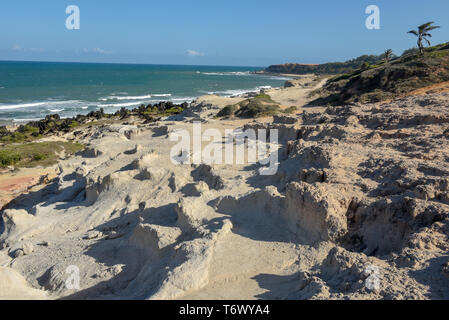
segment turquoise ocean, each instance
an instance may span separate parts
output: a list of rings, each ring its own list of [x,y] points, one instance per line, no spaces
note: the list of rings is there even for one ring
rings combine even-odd
[[[202,95],[211,94],[230,96],[259,90],[265,88],[282,86],[287,78],[267,75],[259,75],[252,73],[263,68],[249,67],[197,66],[110,64],[78,63],[23,62],[0,62],[0,122],[24,122],[43,118],[49,114],[58,114],[62,117],[70,117],[103,108],[108,113],[116,111],[123,107],[134,108],[141,104],[156,103],[160,101],[171,101],[175,103],[189,102]]]

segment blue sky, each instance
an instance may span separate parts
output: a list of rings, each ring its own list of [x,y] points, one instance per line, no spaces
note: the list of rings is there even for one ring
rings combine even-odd
[[[390,47],[398,54],[416,44],[416,40],[405,32],[424,22],[434,21],[443,28],[434,31],[433,43],[449,42],[449,0],[443,0],[339,0],[316,0],[312,1],[296,0],[221,0],[172,0],[168,1],[138,0],[119,1],[111,0],[1,0],[0,5],[0,60],[66,61],[132,63],[261,66],[288,62],[317,63],[346,60],[363,54],[380,53]],[[381,30],[368,30],[365,26],[365,8],[372,4],[380,7]],[[65,26],[67,16],[65,12],[67,5],[78,5],[81,15],[81,30],[67,30]]]

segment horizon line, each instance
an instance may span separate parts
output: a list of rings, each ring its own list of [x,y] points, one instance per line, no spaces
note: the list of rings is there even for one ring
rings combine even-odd
[[[83,64],[103,64],[126,65],[131,65],[154,66],[190,66],[195,67],[193,66],[202,67],[230,67],[253,68],[265,68],[268,66],[257,66],[235,65],[224,65],[194,64],[180,64],[172,63],[174,64],[166,63],[141,63],[119,62],[93,62],[71,61],[58,61],[36,60],[6,60],[0,59],[0,62],[18,62],[41,63],[60,63]]]

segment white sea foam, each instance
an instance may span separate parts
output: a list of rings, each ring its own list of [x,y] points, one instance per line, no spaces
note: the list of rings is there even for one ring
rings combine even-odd
[[[151,95],[144,95],[140,96],[109,96],[105,98],[100,98],[101,101],[116,100],[136,100],[149,99],[153,96]]]
[[[36,107],[41,106],[47,104],[44,102],[39,102],[35,103],[26,103],[22,104],[4,105],[0,105],[0,110],[11,110],[25,108]]]
[[[120,101],[133,100],[143,100],[150,99],[153,97],[169,97],[172,95],[168,93],[163,93],[165,94],[153,94],[149,95],[133,96],[122,96],[112,95],[105,97],[99,98],[99,101],[111,101],[116,100]]]
[[[27,103],[11,104],[8,105],[4,104],[0,104],[0,110],[17,110],[25,108],[29,108],[45,106],[50,106],[61,107],[63,106],[74,107],[78,106],[82,102],[78,100],[66,100],[64,101],[47,101]]]
[[[55,113],[64,111],[66,109],[48,109],[48,111],[53,112]]]
[[[128,102],[126,103],[107,104],[99,104],[98,106],[99,108],[103,107],[114,108],[120,107],[137,106],[139,105],[143,102]]]
[[[290,77],[274,76],[270,76],[269,78],[272,80],[282,80],[284,81],[294,79]]]
[[[201,74],[205,75],[209,75],[226,76],[247,76],[254,75],[249,71],[245,71],[243,72],[202,72]]]
[[[197,98],[195,97],[182,97],[178,98],[173,98],[169,100],[173,102],[175,103],[186,102],[191,102]]]
[[[263,89],[268,89],[273,88],[270,86],[258,86],[258,87],[250,89],[233,89],[221,91],[209,91],[204,93],[210,94],[223,96],[227,97],[240,95],[248,93],[257,92],[258,92]]]
[[[25,122],[38,121],[42,119],[43,118],[15,118],[14,117],[13,122]]]
[[[173,95],[171,94],[154,94],[151,96],[158,97],[169,97]]]

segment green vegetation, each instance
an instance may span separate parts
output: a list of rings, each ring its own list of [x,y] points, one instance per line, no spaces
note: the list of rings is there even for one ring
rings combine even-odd
[[[220,110],[216,116],[217,117],[227,117],[234,116],[242,118],[254,118],[266,116],[272,116],[282,112],[279,104],[272,100],[268,94],[262,93],[252,98],[246,99],[234,105],[229,105]]]
[[[148,115],[161,117],[168,116],[181,113],[184,109],[180,107],[172,107],[164,110],[160,110],[156,107],[155,106],[149,108],[144,111],[141,112],[142,115]]]
[[[384,54],[384,59],[386,63],[389,63],[391,60],[393,56],[393,50],[391,49],[387,49]]]
[[[1,143],[5,144],[14,143],[19,143],[24,141],[26,137],[22,133],[18,132],[14,132],[12,133],[4,136],[0,138]]]
[[[271,116],[275,115],[279,113],[280,109],[279,105],[273,105],[254,103],[250,103],[240,108],[235,114],[237,117],[246,118],[254,118],[267,116]]]
[[[39,129],[35,127],[33,127],[29,125],[23,125],[19,127],[17,131],[25,135],[30,135],[37,134],[39,133]]]
[[[3,167],[10,166],[15,164],[21,160],[21,155],[18,153],[13,151],[7,150],[0,150],[0,167]]]
[[[429,38],[433,36],[429,32],[433,30],[441,27],[437,26],[431,26],[435,23],[433,22],[429,22],[424,24],[423,24],[418,27],[418,30],[411,30],[407,33],[415,35],[417,37],[418,37],[417,43],[419,50],[421,54],[424,54],[424,46],[423,41],[427,42],[430,47],[431,44]]]
[[[61,154],[68,156],[84,148],[81,144],[66,142],[36,142],[40,138],[57,134],[70,132],[82,127],[97,126],[118,122],[122,122],[124,118],[134,117],[142,119],[149,122],[157,121],[159,117],[168,116],[181,113],[188,107],[188,103],[184,103],[176,105],[171,102],[160,102],[153,105],[141,105],[140,107],[130,110],[123,108],[113,114],[105,114],[103,110],[93,111],[86,115],[79,115],[73,118],[68,118],[62,119],[57,115],[48,115],[43,120],[29,122],[25,125],[21,125],[14,131],[10,131],[4,126],[0,126],[0,167],[11,166],[25,167],[42,166],[48,166],[56,163]]]
[[[288,108],[282,111],[282,112],[287,114],[291,114],[297,111],[297,107],[296,106],[292,106]]]
[[[272,65],[265,69],[266,72],[284,74],[308,74],[313,73],[319,75],[331,75],[350,74],[356,71],[362,67],[381,65],[384,62],[389,62],[397,58],[390,48],[382,54],[378,55],[363,55],[353,59],[343,62],[332,62],[321,64],[312,65],[308,64],[301,64],[291,63],[279,65]],[[417,43],[419,48],[414,48],[407,50],[403,53],[403,56],[416,53],[417,51],[423,54],[425,49],[424,48],[423,42],[427,42],[430,47],[430,42],[428,38],[433,37],[429,32],[441,27],[437,26],[433,26],[434,22],[428,22],[418,27],[418,29],[409,31],[408,33],[417,36],[418,40]]]
[[[235,105],[228,105],[218,112],[217,117],[228,117],[234,114],[237,109],[237,106]]]
[[[269,95],[264,93],[261,93],[259,94],[253,98],[256,99],[260,99],[268,101],[272,101],[270,96]]]
[[[265,71],[273,73],[298,74],[308,74],[313,73],[319,75],[332,75],[352,72],[357,69],[358,69],[365,63],[371,65],[375,65],[381,63],[385,58],[384,54],[379,55],[363,55],[357,58],[343,62],[334,62],[317,65],[289,64],[277,65],[269,66]]]
[[[154,121],[161,117],[169,116],[181,113],[188,107],[188,103],[184,103],[176,105],[171,102],[160,102],[157,104],[151,105],[141,105],[140,107],[130,110],[123,108],[113,114],[107,114],[101,109],[98,111],[93,111],[86,115],[79,115],[73,118],[68,118],[62,119],[57,115],[47,115],[43,120],[29,122],[27,125],[21,125],[16,131],[10,131],[5,127],[0,126],[0,145],[7,145],[17,143],[30,143],[42,137],[60,133],[67,133],[81,127],[111,123],[122,120],[126,118],[134,116],[149,122]]]
[[[9,145],[4,147],[0,147],[0,167],[13,166],[23,167],[48,166],[56,163],[62,151],[66,156],[71,155],[83,149],[83,145],[77,143],[65,142],[42,142],[40,143],[28,143],[17,145]]]
[[[0,133],[0,144],[19,143],[26,142],[30,142],[42,136],[39,133],[39,129],[35,127],[33,127],[29,125],[21,125],[16,131],[11,133],[6,131]]]
[[[72,121],[69,125],[70,126],[68,127],[72,129],[77,127],[80,126],[80,123],[76,121]]]
[[[344,104],[356,102],[377,102],[395,98],[406,94],[414,90],[438,83],[449,81],[449,43],[444,43],[436,46],[424,49],[422,54],[417,50],[412,50],[398,58],[392,60],[388,63],[384,62],[376,65],[365,66],[350,73],[340,75],[330,79],[322,89],[314,91],[311,95],[320,96],[312,103],[317,104]]]

